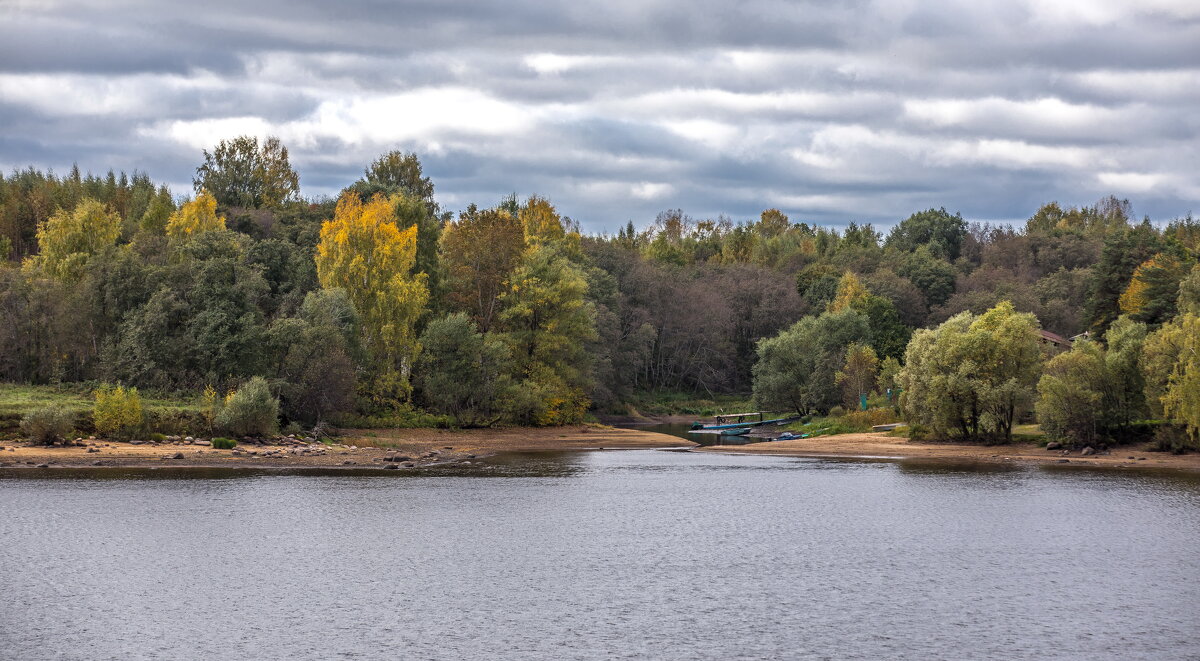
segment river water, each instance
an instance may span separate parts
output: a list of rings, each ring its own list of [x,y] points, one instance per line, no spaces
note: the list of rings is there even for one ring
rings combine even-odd
[[[1156,659],[1200,659],[1200,478],[1184,474],[918,463],[834,461],[645,450],[509,455],[478,466],[419,475],[369,471],[5,470],[0,483],[0,659]]]

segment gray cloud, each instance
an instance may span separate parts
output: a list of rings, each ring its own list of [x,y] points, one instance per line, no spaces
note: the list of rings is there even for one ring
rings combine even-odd
[[[186,193],[202,149],[241,133],[278,135],[288,144],[306,195],[334,195],[380,152],[400,147],[420,153],[446,207],[493,203],[510,192],[543,194],[591,230],[610,230],[630,219],[643,224],[664,208],[680,207],[695,217],[752,218],[765,207],[781,207],[795,219],[840,225],[852,220],[890,224],[917,209],[943,205],[976,220],[1027,218],[1044,201],[1083,205],[1109,193],[1131,198],[1137,211],[1162,220],[1194,210],[1200,197],[1200,117],[1200,11],[1192,0],[943,1],[934,4],[866,1],[841,3],[621,0],[605,3],[392,2],[353,0],[339,3],[217,0],[198,7],[163,2],[66,0],[41,2],[17,0],[0,6],[0,166],[142,170]]]

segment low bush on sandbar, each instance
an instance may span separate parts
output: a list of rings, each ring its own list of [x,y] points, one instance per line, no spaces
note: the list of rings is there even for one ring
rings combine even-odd
[[[74,415],[69,411],[56,407],[43,407],[29,411],[23,416],[20,425],[22,431],[31,442],[39,444],[49,444],[55,441],[64,439],[71,433],[74,423]]]
[[[252,378],[226,397],[220,410],[215,417],[215,426],[235,436],[271,436],[277,431],[279,411],[279,400],[271,394],[267,381],[261,377]]]
[[[119,385],[114,387],[104,386],[96,390],[93,412],[93,423],[97,433],[109,438],[120,439],[130,439],[143,428],[144,416],[141,400],[136,387],[127,388]]]
[[[214,449],[234,449],[237,445],[237,441],[227,438],[218,437],[211,439],[211,447]]]

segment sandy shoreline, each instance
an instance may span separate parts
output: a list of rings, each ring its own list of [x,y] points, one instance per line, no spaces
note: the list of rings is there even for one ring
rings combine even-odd
[[[407,469],[468,462],[501,452],[609,449],[635,449],[677,447],[694,445],[683,439],[657,433],[589,425],[567,427],[457,430],[424,429],[374,430],[345,430],[338,444],[309,443],[241,444],[233,450],[220,450],[204,446],[167,443],[134,444],[103,440],[85,440],[85,446],[59,447],[31,446],[23,442],[0,441],[0,468],[111,467],[335,467]]]
[[[1200,471],[1200,454],[1175,455],[1167,453],[1146,451],[1146,444],[1133,444],[1112,449],[1108,453],[1083,456],[1077,451],[1065,454],[1060,450],[1047,450],[1037,445],[1024,443],[996,446],[925,443],[911,443],[908,439],[880,433],[858,433],[742,445],[708,446],[695,449],[704,452],[758,454],[802,457],[928,459],[932,460],[1016,463],[1049,463],[1103,467],[1156,467]]]
[[[373,430],[345,430],[340,443],[329,445],[314,443],[241,444],[234,450],[218,450],[197,445],[161,444],[134,444],[100,440],[86,441],[87,447],[55,447],[31,446],[22,442],[0,442],[0,468],[134,467],[367,468],[398,470],[471,463],[502,452],[568,451],[604,449],[646,449],[686,447],[699,452],[852,459],[913,459],[962,462],[1037,463],[1103,467],[1150,467],[1200,471],[1200,454],[1177,455],[1147,451],[1145,444],[1119,447],[1106,454],[1082,456],[1077,452],[1050,451],[1032,444],[984,446],[909,442],[906,438],[877,433],[862,433],[740,445],[700,446],[678,437],[636,429],[620,429],[595,425],[580,425],[564,427],[457,430],[423,429]]]

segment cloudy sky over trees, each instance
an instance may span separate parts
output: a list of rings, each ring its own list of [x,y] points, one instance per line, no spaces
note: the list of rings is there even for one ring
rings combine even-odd
[[[114,0],[0,2],[0,168],[36,167],[143,170],[187,193],[201,150],[238,134],[278,135],[289,148],[305,195],[337,194],[378,154],[394,148],[418,151],[446,209],[493,203],[508,192],[545,194],[589,231],[612,230],[629,218],[642,225],[662,209],[680,207],[695,217],[728,214],[738,221],[778,206],[793,218],[837,225],[854,220],[890,225],[917,209],[943,205],[971,219],[1025,219],[1047,200],[1086,205],[1109,193],[1132,199],[1134,212],[1163,220],[1200,210],[1200,5],[1192,0],[1112,0],[810,3],[649,0],[548,4],[529,2],[246,2],[222,0],[197,5]]]

